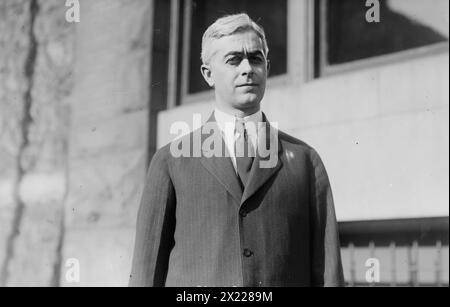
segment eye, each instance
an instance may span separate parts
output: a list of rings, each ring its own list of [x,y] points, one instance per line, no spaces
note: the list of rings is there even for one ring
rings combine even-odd
[[[241,57],[237,56],[233,56],[229,58],[226,61],[227,64],[234,65],[239,65],[239,64],[241,61],[242,60]]]
[[[254,55],[254,56],[249,57],[249,61],[254,64],[262,64],[264,62],[264,58],[262,56],[258,55]]]

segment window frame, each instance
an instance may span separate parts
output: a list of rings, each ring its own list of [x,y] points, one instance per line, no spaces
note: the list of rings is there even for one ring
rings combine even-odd
[[[427,56],[441,54],[449,52],[449,41],[409,49],[381,55],[376,55],[369,58],[359,59],[344,63],[331,65],[327,63],[326,64],[328,47],[327,42],[327,35],[326,31],[327,27],[327,0],[319,0],[316,15],[319,19],[316,24],[320,28],[316,30],[316,35],[315,39],[319,50],[316,50],[318,57],[316,60],[315,74],[315,78],[321,78],[354,71],[386,65],[399,62],[417,59]]]

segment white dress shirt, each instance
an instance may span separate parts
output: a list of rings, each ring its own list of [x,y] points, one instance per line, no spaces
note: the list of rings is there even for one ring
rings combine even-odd
[[[237,174],[237,168],[235,150],[235,143],[239,135],[235,128],[237,116],[226,113],[216,108],[215,107],[214,115],[219,128],[221,132],[229,155],[232,161],[234,168]],[[263,119],[261,110],[257,112],[244,118],[243,118],[249,141],[250,141],[254,150],[258,149],[257,148],[258,138],[258,130],[259,124]]]

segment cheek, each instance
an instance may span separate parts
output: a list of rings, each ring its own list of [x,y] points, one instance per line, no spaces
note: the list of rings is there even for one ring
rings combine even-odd
[[[267,79],[267,72],[268,72],[266,68],[262,67],[258,70],[260,72],[258,73],[260,77],[265,79],[266,77]]]
[[[220,71],[215,74],[214,79],[216,86],[217,89],[220,89],[224,91],[234,91],[234,83],[235,79],[234,74],[224,71]]]

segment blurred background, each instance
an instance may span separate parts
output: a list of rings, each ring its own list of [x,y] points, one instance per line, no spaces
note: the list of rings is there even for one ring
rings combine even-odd
[[[320,152],[329,173],[339,222],[345,278],[349,286],[385,285],[390,286],[449,286],[448,240],[449,210],[449,2],[445,0],[380,0],[367,7],[365,0],[90,0],[71,1],[56,0],[0,0],[0,286],[127,286],[133,249],[136,215],[148,164],[155,150],[175,137],[169,133],[170,124],[179,119],[192,123],[192,113],[201,113],[205,121],[212,110],[213,95],[199,74],[201,35],[208,25],[224,14],[246,12],[265,28],[270,49],[271,73],[262,107],[268,118],[283,130],[307,142]],[[380,283],[366,279],[367,271],[379,268]],[[79,22],[72,22],[78,3],[80,9]],[[365,262],[370,258],[378,259],[375,267]]]

